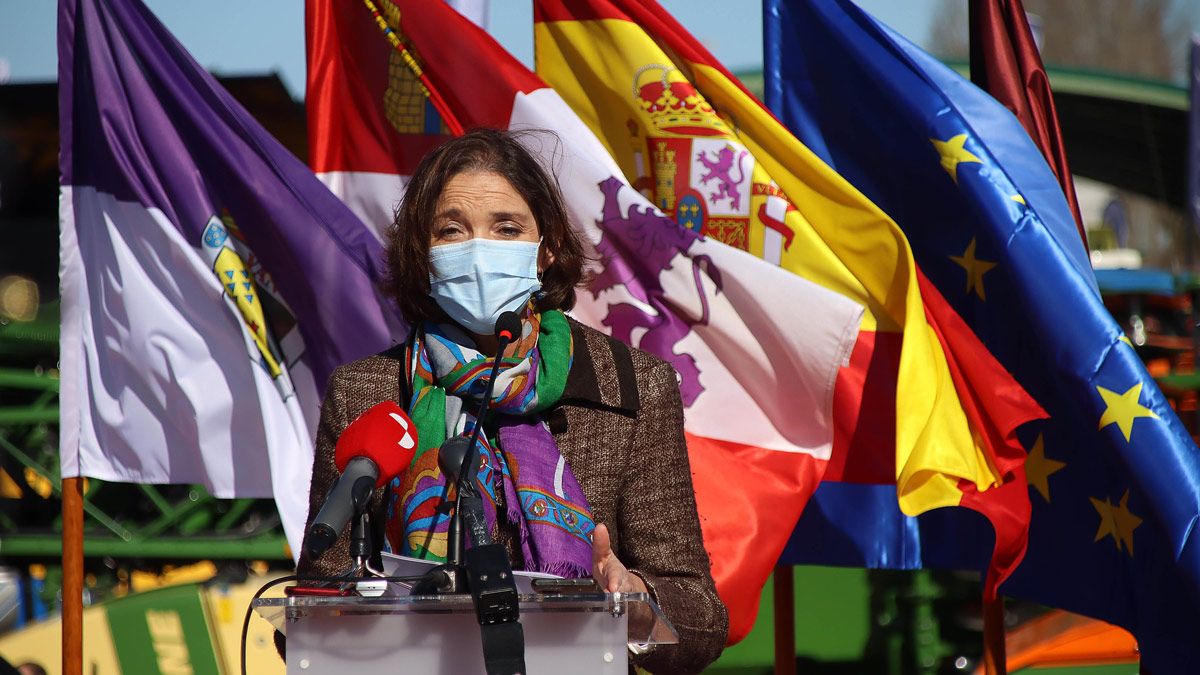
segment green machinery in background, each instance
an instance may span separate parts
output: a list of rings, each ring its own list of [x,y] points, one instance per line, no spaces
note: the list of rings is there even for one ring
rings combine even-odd
[[[235,570],[246,561],[264,561],[277,568],[290,566],[291,558],[273,501],[261,499],[215,499],[200,485],[136,485],[89,479],[85,481],[85,562],[92,599],[99,600],[128,590],[129,573],[198,560],[228,561]],[[53,608],[59,591],[61,546],[61,487],[58,445],[58,302],[42,305],[36,319],[28,322],[8,321],[0,324],[0,555],[7,565],[19,567],[22,574],[37,574],[40,600]]]

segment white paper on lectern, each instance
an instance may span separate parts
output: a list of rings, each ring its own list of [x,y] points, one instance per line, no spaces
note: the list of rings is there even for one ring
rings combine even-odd
[[[414,577],[421,576],[440,563],[411,557],[382,552],[383,571],[389,576],[406,577]],[[518,593],[525,594],[535,593],[531,585],[533,579],[559,579],[563,577],[546,573],[518,570],[513,572],[516,583]],[[410,584],[401,584],[407,588]]]

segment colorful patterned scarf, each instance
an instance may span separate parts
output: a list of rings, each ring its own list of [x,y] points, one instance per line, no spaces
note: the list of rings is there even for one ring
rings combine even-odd
[[[505,351],[494,388],[492,411],[485,417],[478,447],[485,460],[476,477],[490,528],[496,532],[499,517],[519,531],[524,569],[571,577],[591,574],[591,535],[594,525],[589,504],[539,413],[556,403],[562,395],[574,353],[570,327],[562,311],[535,312],[528,306],[522,324],[522,335]],[[454,497],[437,465],[438,449],[450,435],[471,435],[476,421],[474,416],[485,390],[494,360],[475,351],[471,337],[455,325],[424,323],[415,330],[406,350],[407,375],[413,391],[409,412],[419,431],[418,450],[406,473],[392,482],[387,531],[392,548],[410,556],[444,562],[447,550],[449,516],[436,510],[444,496]],[[505,507],[498,513],[497,502]]]

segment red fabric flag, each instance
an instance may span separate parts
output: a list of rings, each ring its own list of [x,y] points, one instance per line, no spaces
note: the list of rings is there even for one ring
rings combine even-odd
[[[1014,113],[1039,148],[1057,177],[1070,207],[1085,247],[1087,242],[1049,80],[1031,31],[1021,0],[979,0],[970,4],[969,16],[970,34],[970,66],[972,82],[986,91]]]

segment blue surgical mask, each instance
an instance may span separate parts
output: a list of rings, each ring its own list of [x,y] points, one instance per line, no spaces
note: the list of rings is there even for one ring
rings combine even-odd
[[[449,317],[468,331],[481,335],[491,335],[500,313],[520,310],[541,286],[537,267],[540,242],[508,241],[474,238],[464,242],[431,247],[430,252],[431,274],[430,278],[431,296]]]

